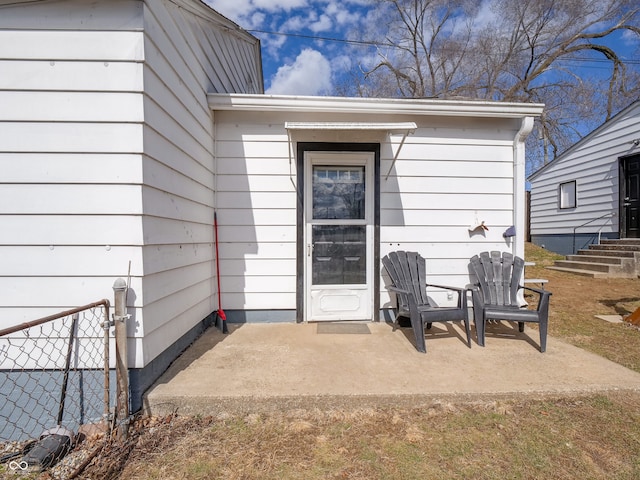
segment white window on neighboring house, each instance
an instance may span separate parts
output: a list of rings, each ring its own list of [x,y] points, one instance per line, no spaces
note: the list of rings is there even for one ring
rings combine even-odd
[[[559,204],[561,209],[565,209],[574,208],[577,206],[577,198],[576,181],[569,181],[571,182],[566,182],[559,185]]]

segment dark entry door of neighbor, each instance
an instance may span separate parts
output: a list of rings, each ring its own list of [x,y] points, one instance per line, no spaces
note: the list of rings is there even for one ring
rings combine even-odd
[[[623,161],[624,177],[623,219],[625,223],[625,229],[624,236],[627,238],[640,238],[640,156],[634,156]]]

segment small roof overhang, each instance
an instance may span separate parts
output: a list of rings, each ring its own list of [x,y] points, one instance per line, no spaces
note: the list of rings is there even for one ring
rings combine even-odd
[[[417,99],[301,96],[225,93],[211,93],[207,95],[209,108],[213,111],[305,113],[310,114],[315,113],[377,115],[414,116],[520,119],[521,128],[517,136],[517,142],[523,141],[525,135],[521,135],[527,124],[530,131],[534,118],[542,115],[544,104],[477,101],[465,100]],[[390,168],[385,177],[387,180],[408,134],[416,130],[415,122],[386,123],[332,122],[286,122],[285,127],[289,137],[290,163],[292,142],[291,132],[297,130],[364,130],[394,132],[401,132],[403,136]]]
[[[291,152],[292,146],[291,131],[302,130],[311,130],[316,131],[320,130],[331,131],[377,131],[391,133],[398,132],[404,134],[397,149],[388,172],[385,177],[385,181],[388,178],[396,162],[400,152],[408,135],[415,132],[417,125],[415,122],[394,122],[390,123],[370,122],[285,122],[285,128],[288,134],[290,158],[291,163]]]
[[[497,102],[461,100],[421,99],[406,99],[339,97],[299,96],[255,94],[227,94],[209,93],[208,98],[209,108],[215,111],[231,110],[236,111],[270,111],[314,113],[388,114],[399,115],[488,117],[503,118],[520,118],[528,116],[536,117],[541,115],[544,105],[540,104]]]
[[[290,130],[319,130],[342,131],[360,131],[364,130],[371,131],[398,132],[414,132],[417,128],[416,122],[399,122],[389,123],[367,122],[285,122],[285,129]]]

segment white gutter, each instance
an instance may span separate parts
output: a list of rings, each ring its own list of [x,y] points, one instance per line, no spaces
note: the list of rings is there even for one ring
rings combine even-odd
[[[524,259],[525,205],[525,140],[532,130],[534,125],[534,117],[527,116],[522,119],[521,126],[516,135],[513,144],[514,166],[513,184],[514,192],[514,205],[513,218],[516,234],[514,238],[513,254]]]
[[[425,99],[396,99],[374,98],[297,96],[250,94],[213,94],[208,94],[209,108],[213,110],[258,111],[276,111],[310,113],[330,113],[412,115],[476,117],[519,118],[526,116],[540,116],[543,108],[543,104],[507,103],[498,102]]]

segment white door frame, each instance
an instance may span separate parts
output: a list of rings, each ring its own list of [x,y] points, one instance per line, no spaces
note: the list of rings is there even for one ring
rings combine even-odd
[[[304,156],[304,232],[304,309],[303,316],[305,321],[372,320],[374,307],[374,239],[374,209],[375,201],[374,174],[375,153],[368,151],[305,151]],[[313,253],[312,230],[314,225],[365,225],[366,257],[365,285],[332,285],[314,286],[312,280]],[[313,203],[313,169],[315,165],[342,167],[355,166],[365,166],[365,218],[353,220],[331,219],[313,219],[312,211]]]

